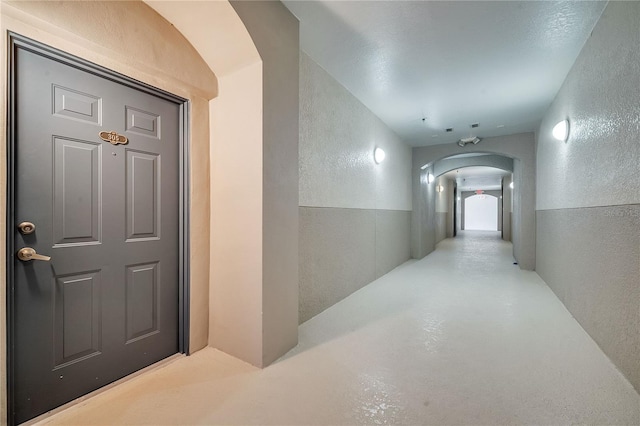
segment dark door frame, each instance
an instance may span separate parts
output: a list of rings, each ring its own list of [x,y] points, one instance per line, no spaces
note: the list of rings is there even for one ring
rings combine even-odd
[[[7,217],[6,230],[7,234],[6,242],[7,256],[6,260],[7,300],[6,313],[7,335],[7,420],[10,425],[16,423],[13,416],[14,406],[14,398],[13,391],[15,383],[14,365],[15,359],[13,314],[14,310],[14,258],[16,251],[12,237],[16,223],[14,214],[15,208],[15,179],[16,127],[15,114],[16,96],[15,83],[16,61],[15,54],[18,49],[26,50],[120,84],[167,100],[180,105],[179,152],[179,251],[178,340],[179,353],[189,354],[189,335],[190,325],[189,321],[190,267],[189,259],[190,217],[190,195],[189,178],[190,174],[189,129],[190,101],[175,95],[88,61],[9,31],[7,54],[9,67],[8,73],[7,144],[7,192],[6,207]]]
[[[502,241],[504,238],[504,208],[503,204],[504,196],[504,178],[502,178],[501,181],[501,188],[500,190],[501,194],[499,200],[499,216],[501,219],[500,227],[501,237]],[[500,217],[500,213],[502,213],[501,215]]]
[[[457,237],[457,214],[458,216],[457,207],[457,185],[454,185],[453,192],[453,237]]]

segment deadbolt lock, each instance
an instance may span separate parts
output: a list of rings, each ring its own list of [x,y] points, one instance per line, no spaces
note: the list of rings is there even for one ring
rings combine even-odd
[[[33,223],[29,222],[23,222],[18,225],[18,227],[20,231],[23,235],[27,235],[32,234],[35,230],[35,226]]]
[[[24,247],[19,250],[17,254],[18,258],[22,261],[38,260],[45,261],[50,261],[51,257],[43,255],[37,254],[36,250],[32,248],[28,247]]]

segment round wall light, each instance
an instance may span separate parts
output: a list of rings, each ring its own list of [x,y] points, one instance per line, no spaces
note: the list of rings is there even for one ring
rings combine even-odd
[[[427,181],[430,185],[435,179],[435,178],[433,174],[429,173],[427,176]]]
[[[569,132],[569,121],[565,119],[565,120],[561,121],[554,126],[552,130],[552,134],[554,138],[560,141],[566,142],[568,138]]]
[[[511,182],[509,185],[509,186],[512,190],[514,187],[514,182]]]
[[[376,147],[374,151],[374,160],[376,164],[380,164],[385,159],[386,155],[385,151],[382,149],[378,147]]]

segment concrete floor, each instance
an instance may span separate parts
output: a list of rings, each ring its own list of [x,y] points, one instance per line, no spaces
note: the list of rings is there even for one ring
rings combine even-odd
[[[640,424],[640,396],[592,341],[536,273],[520,271],[513,263],[511,244],[500,241],[496,233],[468,231],[455,239],[442,241],[435,252],[420,261],[410,261],[300,326],[300,345],[270,367],[260,370],[210,348],[188,357],[182,357],[157,370],[142,375],[48,419],[44,423],[66,425],[117,424],[259,424],[263,425],[460,424]]]

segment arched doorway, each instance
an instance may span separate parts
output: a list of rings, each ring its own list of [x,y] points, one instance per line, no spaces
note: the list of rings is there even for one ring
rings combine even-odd
[[[463,198],[464,224],[464,230],[490,231],[498,231],[500,226],[498,213],[499,209],[499,197],[489,194],[477,193],[470,196]]]
[[[512,162],[510,167],[513,172],[513,180],[505,184],[515,183],[510,193],[512,197],[511,228],[510,238],[513,243],[513,254],[522,269],[534,270],[535,264],[535,142],[533,133],[518,134],[484,139],[469,152],[453,143],[414,148],[412,174],[413,190],[412,237],[412,257],[420,259],[435,249],[436,239],[436,222],[439,212],[436,211],[436,188],[440,184],[435,177],[457,167],[476,166],[485,166],[498,167],[505,162]]]

